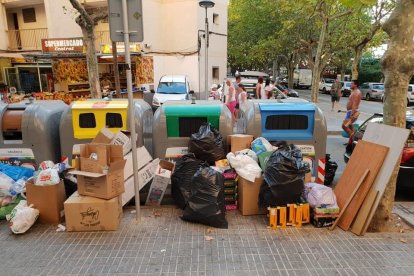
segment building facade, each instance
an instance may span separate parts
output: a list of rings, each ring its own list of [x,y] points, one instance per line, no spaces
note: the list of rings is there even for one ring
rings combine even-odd
[[[191,87],[200,98],[204,98],[205,64],[204,46],[205,10],[200,7],[197,0],[142,0],[143,9],[144,41],[138,44],[136,48],[140,49],[139,54],[152,61],[152,83],[141,83],[139,76],[136,76],[136,87],[142,85],[156,88],[158,81],[163,74],[184,74],[189,77]],[[77,14],[68,0],[0,0],[0,57],[18,56],[23,53],[40,53],[42,49],[41,44],[41,39],[68,38],[82,37],[82,33],[75,21]],[[208,62],[208,83],[222,83],[226,77],[227,59],[227,20],[228,0],[215,0],[215,7],[208,9],[208,15],[210,35]],[[97,56],[104,56],[103,48],[111,44],[109,33],[109,22],[99,22],[95,30]],[[13,74],[19,76],[19,72],[6,68],[24,66],[15,62],[8,63],[3,61],[8,67],[2,67],[2,77],[7,82],[13,79]],[[106,9],[107,0],[78,0],[88,9]],[[106,74],[110,68],[100,64],[100,74]],[[43,66],[52,68],[42,58]],[[34,67],[39,67],[38,61]],[[31,67],[26,63],[26,68]]]

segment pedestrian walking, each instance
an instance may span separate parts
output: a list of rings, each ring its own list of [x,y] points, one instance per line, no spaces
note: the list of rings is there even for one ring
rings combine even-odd
[[[339,104],[340,98],[342,95],[342,88],[341,84],[337,78],[334,83],[331,87],[330,93],[331,97],[332,107],[331,106],[331,111],[334,111],[335,107],[336,106],[339,111]]]
[[[265,89],[263,82],[263,77],[258,77],[258,81],[256,85],[256,99],[267,99],[267,97],[264,87]]]
[[[359,109],[359,105],[361,101],[362,96],[361,92],[358,87],[359,87],[359,83],[358,80],[352,80],[351,85],[351,93],[348,99],[347,105],[346,106],[347,110],[345,118],[342,125],[343,130],[347,133],[350,138],[351,138],[354,132],[354,129],[353,124],[357,119],[360,113],[358,109]]]

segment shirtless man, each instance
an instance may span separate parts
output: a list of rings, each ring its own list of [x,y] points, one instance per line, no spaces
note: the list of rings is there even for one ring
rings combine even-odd
[[[356,121],[359,115],[359,111],[358,110],[359,106],[362,96],[361,92],[358,88],[359,85],[358,80],[352,80],[351,85],[351,94],[349,97],[347,104],[347,111],[345,119],[343,122],[342,127],[343,129],[348,135],[350,137],[353,135],[354,131],[353,123]]]

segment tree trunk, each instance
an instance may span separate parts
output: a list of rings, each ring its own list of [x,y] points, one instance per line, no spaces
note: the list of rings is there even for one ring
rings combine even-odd
[[[323,21],[322,28],[320,34],[315,60],[312,72],[312,84],[311,101],[315,103],[319,102],[318,101],[319,91],[320,73],[322,49],[323,49],[325,43],[325,39],[328,28],[329,18],[324,16]]]
[[[102,96],[99,79],[98,67],[98,63],[96,54],[95,45],[95,37],[93,29],[89,30],[82,29],[84,41],[86,48],[86,55],[88,71],[88,75],[90,87],[91,98],[101,98]]]
[[[388,125],[405,128],[406,114],[406,93],[410,78],[414,73],[414,45],[413,41],[414,33],[414,0],[399,0],[395,9],[383,27],[384,30],[390,37],[388,48],[383,57],[381,63],[382,71],[385,77],[385,82],[384,123]],[[370,225],[369,230],[380,231],[385,231],[387,227],[393,208],[396,184],[396,178],[399,168],[398,164],[394,169],[392,176],[385,190],[383,197]]]
[[[293,66],[289,63],[287,70],[288,72],[288,88],[293,88],[293,83],[294,79],[293,81],[295,67]]]
[[[355,54],[355,56],[352,65],[352,80],[358,80],[359,72],[359,64],[361,60],[362,56],[362,51],[364,47],[363,47],[358,46],[354,48]]]

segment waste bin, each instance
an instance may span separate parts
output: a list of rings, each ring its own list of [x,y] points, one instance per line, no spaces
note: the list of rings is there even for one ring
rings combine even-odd
[[[107,128],[115,133],[118,131],[129,131],[128,101],[121,99],[115,99],[108,101],[96,100],[79,101],[73,102],[70,107],[65,112],[62,116],[60,126],[60,131],[61,151],[63,156],[67,156],[71,159],[74,145],[86,143],[90,142],[98,133],[103,128]],[[137,146],[145,146],[148,151],[152,154],[152,130],[153,114],[149,104],[142,100],[134,100],[134,117],[137,136]]]
[[[27,102],[10,104],[0,104],[1,124],[2,135],[0,135],[0,148],[7,149],[26,149],[32,152],[37,164],[43,161],[50,160],[56,162],[60,161],[59,124],[63,112],[70,108],[63,101],[53,100],[46,100],[44,101],[35,101],[31,103]]]
[[[313,103],[305,101],[291,100],[293,101],[286,100],[282,101],[278,100],[254,100],[245,114],[246,124],[246,134],[250,134],[256,137],[263,137],[272,142],[284,140],[297,145],[309,145],[314,147],[316,161],[317,160],[325,158],[326,151],[327,131],[327,127],[325,118],[321,110]],[[317,168],[317,162],[314,162],[314,173]]]
[[[202,123],[207,122],[218,129],[225,142],[227,136],[233,134],[232,115],[226,105],[219,101],[215,101],[197,100],[193,105],[191,101],[169,101],[165,103],[157,109],[154,115],[153,136],[153,148],[154,158],[165,158],[167,148],[178,147],[187,147],[191,135],[197,132]]]

